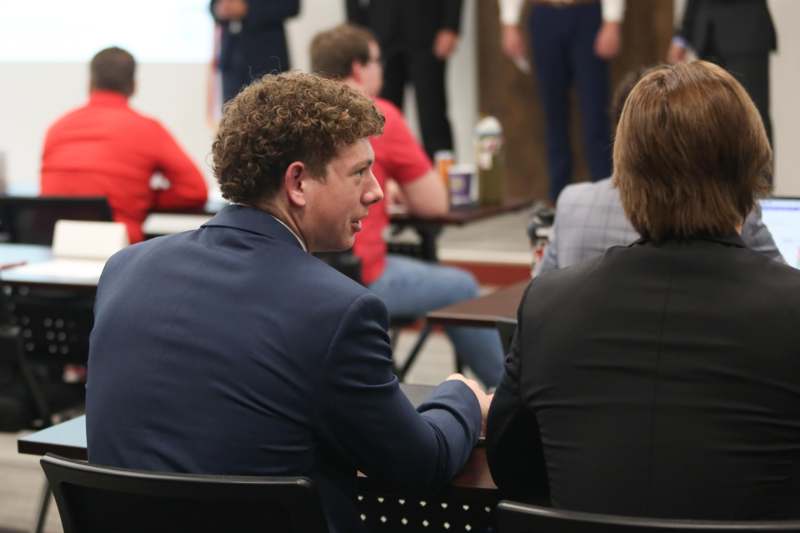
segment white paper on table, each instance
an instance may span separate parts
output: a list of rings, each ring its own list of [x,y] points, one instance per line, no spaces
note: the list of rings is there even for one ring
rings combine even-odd
[[[53,259],[48,261],[27,264],[4,271],[2,275],[2,281],[21,281],[40,282],[44,280],[54,283],[62,283],[96,285],[106,262],[103,260],[59,259]]]

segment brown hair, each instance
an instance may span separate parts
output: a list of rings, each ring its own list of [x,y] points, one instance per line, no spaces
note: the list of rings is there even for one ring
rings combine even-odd
[[[90,63],[90,85],[92,89],[113,91],[129,96],[133,94],[136,63],[132,55],[125,50],[118,47],[111,47],[99,51],[92,59]]]
[[[732,233],[754,207],[757,196],[768,191],[767,177],[771,171],[772,154],[760,116],[744,89],[731,75],[719,66],[702,61],[655,67],[642,77],[628,96],[617,129],[614,147],[615,182],[619,189],[624,210],[636,230],[644,237],[659,241],[669,237],[684,238],[696,235],[721,235]]]
[[[384,119],[369,99],[343,83],[300,72],[292,72],[276,75],[267,75],[249,85],[225,106],[224,113],[217,135],[212,147],[214,171],[224,197],[234,202],[253,203],[272,197],[280,188],[285,170],[292,162],[299,161],[305,163],[312,175],[324,179],[327,164],[335,157],[339,149],[382,132]]]
[[[355,25],[345,23],[328,30],[319,33],[313,38],[310,48],[312,71],[322,76],[337,79],[344,79],[351,75],[353,61],[365,64],[370,60],[369,47],[369,42],[376,42],[376,38],[370,31]]]
[[[611,99],[610,113],[610,117],[613,121],[612,123],[615,128],[621,117],[625,102],[630,93],[639,81],[649,70],[649,68],[644,67],[627,72],[621,79],[616,86]]]

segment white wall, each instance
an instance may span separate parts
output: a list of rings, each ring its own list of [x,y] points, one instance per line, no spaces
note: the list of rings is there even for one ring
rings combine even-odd
[[[800,106],[796,105],[797,97],[800,92],[800,33],[796,33],[796,23],[800,18],[800,0],[767,0],[776,29],[778,41],[778,50],[771,58],[771,115],[773,126],[775,157],[775,195],[800,196],[800,151],[797,146],[800,141]],[[686,0],[675,0],[676,20],[680,20]]]
[[[8,181],[17,190],[35,189],[38,179],[40,151],[46,129],[57,117],[85,101],[88,82],[86,63],[0,63],[0,151],[5,152]],[[140,65],[137,78],[138,92],[131,102],[134,107],[161,120],[187,150],[211,181],[210,168],[208,164],[212,133],[204,121],[206,66],[201,64],[179,64],[145,63]],[[464,7],[462,41],[457,53],[450,61],[448,76],[450,91],[449,107],[459,154],[463,154],[462,159],[471,160],[471,129],[476,121],[477,93],[474,13],[476,0],[465,0]],[[308,45],[315,32],[344,21],[344,0],[302,0],[301,15],[288,23],[291,59],[294,67],[308,70]]]
[[[800,196],[800,106],[797,99],[800,94],[800,35],[797,31],[797,22],[800,18],[800,3],[796,0],[768,0],[776,30],[778,41],[778,52],[771,57],[771,116],[773,124],[776,162],[775,183],[775,191],[777,195]]]

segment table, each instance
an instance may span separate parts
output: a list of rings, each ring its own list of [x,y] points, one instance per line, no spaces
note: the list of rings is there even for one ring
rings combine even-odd
[[[489,472],[484,448],[480,444],[475,450],[462,471],[447,488],[433,493],[425,491],[414,491],[410,494],[408,488],[389,486],[379,481],[358,475],[356,507],[368,530],[378,532],[388,531],[405,533],[410,530],[420,530],[430,524],[429,531],[488,531],[494,524],[494,509],[499,499],[499,495]],[[86,460],[86,444],[85,415],[18,439],[18,453],[38,455],[54,453],[68,458]],[[430,392],[432,387],[428,386],[401,384],[403,390],[414,404],[418,405]],[[43,522],[50,496],[45,492],[40,511],[38,524]]]
[[[485,327],[494,327],[499,323],[504,323],[516,325],[517,319],[516,313],[529,281],[525,280],[497,290],[491,293],[472,299],[459,302],[429,313],[427,317],[431,324]]]
[[[105,261],[60,259],[53,257],[51,247],[39,245],[0,243],[0,282],[7,285],[24,286],[28,285],[47,286],[54,288],[84,289],[90,292],[94,291]]]
[[[17,445],[20,454],[41,455],[48,453],[53,453],[72,459],[87,460],[87,453],[85,415],[18,438]],[[469,489],[496,490],[486,460],[485,450],[482,441],[472,455],[466,466],[453,482],[454,487]],[[426,385],[400,384],[401,388],[413,405],[418,406],[426,399],[434,387]]]
[[[532,201],[524,199],[513,199],[497,205],[481,206],[474,205],[457,207],[440,216],[423,218],[405,213],[390,213],[390,221],[393,227],[401,229],[406,226],[413,228],[420,238],[419,249],[420,258],[432,262],[438,262],[438,257],[436,240],[443,226],[461,226],[490,218],[497,215],[515,212],[530,206]]]
[[[46,246],[23,244],[2,243],[0,246],[0,271],[25,263],[45,261],[50,259],[52,255],[50,247]]]
[[[428,324],[469,326],[476,327],[493,327],[497,329],[500,337],[504,352],[508,353],[510,349],[517,322],[517,311],[529,281],[522,281],[477,298],[463,301],[453,304],[427,314]]]

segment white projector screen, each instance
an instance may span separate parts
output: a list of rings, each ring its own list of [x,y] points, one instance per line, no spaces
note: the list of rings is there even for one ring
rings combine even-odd
[[[206,63],[211,59],[213,23],[208,8],[209,0],[73,0],[38,0],[34,2],[15,0],[0,0],[0,63],[7,62],[21,63],[44,62],[86,63],[97,51],[110,46],[119,46],[131,52],[139,63]]]

